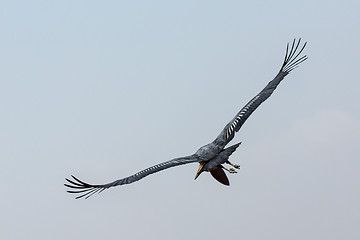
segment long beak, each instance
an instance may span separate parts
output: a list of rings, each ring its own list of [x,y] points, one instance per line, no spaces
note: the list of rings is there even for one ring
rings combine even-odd
[[[199,165],[197,172],[194,179],[195,181],[198,177],[203,171],[204,170],[202,170],[205,164],[205,162],[200,162]]]

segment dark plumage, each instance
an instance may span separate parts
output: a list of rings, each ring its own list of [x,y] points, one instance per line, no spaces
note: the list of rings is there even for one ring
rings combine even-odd
[[[195,179],[204,171],[209,171],[214,178],[225,185],[230,185],[223,168],[231,173],[236,173],[235,168],[227,169],[222,165],[226,163],[238,169],[241,166],[230,163],[228,159],[240,144],[239,143],[227,148],[224,147],[233,139],[235,134],[241,127],[247,119],[255,110],[260,104],[270,97],[273,92],[283,79],[289,73],[307,59],[307,56],[298,57],[306,46],[306,42],[299,48],[301,39],[298,40],[294,39],[291,46],[287,43],[287,47],[284,61],[279,72],[273,80],[269,82],[265,88],[245,105],[225,127],[214,141],[202,147],[194,154],[189,156],[178,158],[165,162],[153,166],[128,177],[117,180],[108,184],[96,185],[86,183],[73,176],[71,180],[66,178],[68,184],[63,184],[67,187],[72,188],[67,192],[81,194],[75,198],[89,197],[95,193],[100,192],[108,188],[120,185],[129,184],[139,180],[149,175],[168,168],[184,164],[196,162],[200,163]]]

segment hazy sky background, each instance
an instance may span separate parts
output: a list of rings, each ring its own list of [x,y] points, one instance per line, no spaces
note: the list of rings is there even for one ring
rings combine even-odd
[[[359,158],[360,126],[359,87],[360,32],[359,1],[173,1],[1,1],[0,6],[0,178],[2,185],[1,196],[0,239],[88,239],[277,239],[360,239],[360,195]],[[231,187],[224,187],[206,173],[194,181],[197,163],[169,169],[150,176],[136,183],[107,190],[87,200],[78,200],[65,192],[64,179],[72,174],[91,183],[105,183],[127,176],[157,163],[193,153],[201,146],[213,140],[232,117],[275,76],[281,65],[287,43],[295,37],[302,37],[308,44],[305,52],[310,58],[287,77],[270,98],[248,120],[233,141],[243,143],[231,157],[232,162],[241,164],[240,173],[229,176]]]

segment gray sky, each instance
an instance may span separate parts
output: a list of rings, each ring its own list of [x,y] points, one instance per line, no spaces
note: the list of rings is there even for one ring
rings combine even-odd
[[[88,1],[1,1],[0,6],[0,69],[1,159],[0,178],[2,185],[0,211],[1,239],[232,239],[359,239],[360,211],[359,143],[360,139],[359,79],[360,35],[359,1],[206,1]],[[231,187],[226,187],[218,183],[207,173],[194,180],[197,163],[169,169],[150,176],[134,184],[110,189],[87,200],[77,200],[65,192],[64,179],[72,174],[92,183],[104,183],[127,176],[157,163],[193,153],[201,146],[213,140],[228,121],[277,74],[284,56],[286,43],[296,37],[302,37],[308,44],[305,52],[310,58],[287,77],[270,98],[251,116],[233,141],[243,143],[231,157],[232,161],[241,165],[240,173],[229,176]]]

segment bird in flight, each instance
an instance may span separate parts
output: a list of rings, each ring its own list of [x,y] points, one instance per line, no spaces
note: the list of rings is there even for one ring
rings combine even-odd
[[[299,56],[306,46],[306,42],[300,46],[301,39],[294,39],[292,44],[287,43],[285,58],[279,72],[272,81],[269,82],[264,89],[249,101],[235,116],[223,129],[213,142],[203,146],[193,154],[188,156],[178,158],[155,165],[132,175],[106,184],[97,185],[84,182],[72,175],[72,179],[66,179],[67,183],[63,185],[69,188],[68,193],[80,194],[75,198],[87,198],[96,193],[100,193],[106,189],[120,185],[129,184],[137,181],[149,175],[171,167],[190,163],[199,162],[199,167],[195,179],[204,171],[209,172],[216,180],[225,185],[229,185],[229,181],[224,171],[231,173],[236,173],[236,169],[240,169],[239,165],[231,163],[229,160],[230,155],[236,150],[240,143],[238,143],[226,148],[225,147],[234,137],[235,133],[238,132],[241,127],[247,119],[256,109],[260,104],[270,97],[273,92],[283,79],[286,76],[301,63],[307,59],[306,55],[299,57]],[[226,163],[234,168],[228,168],[223,165]]]

